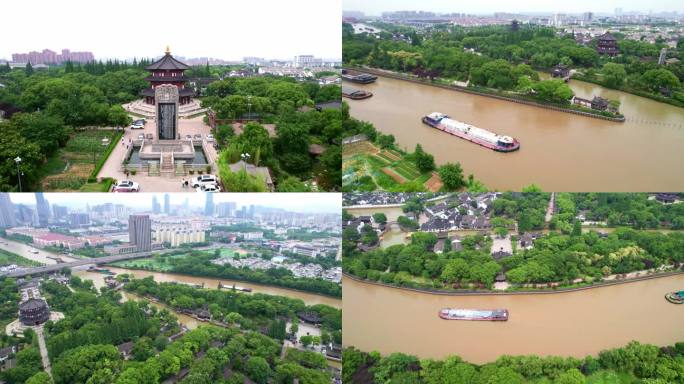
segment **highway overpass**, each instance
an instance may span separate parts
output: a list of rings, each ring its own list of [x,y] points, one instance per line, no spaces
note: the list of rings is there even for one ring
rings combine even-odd
[[[118,261],[149,257],[155,254],[163,254],[172,250],[154,250],[156,251],[134,253],[93,258],[85,258],[70,262],[47,265],[40,267],[31,268],[13,272],[3,275],[9,277],[22,277],[46,274],[60,271],[65,268],[71,268],[91,264],[100,265]]]

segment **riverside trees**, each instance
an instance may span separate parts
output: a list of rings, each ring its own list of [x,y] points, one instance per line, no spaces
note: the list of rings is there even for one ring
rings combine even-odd
[[[600,352],[598,357],[588,356],[582,359],[570,357],[546,356],[502,356],[493,362],[482,365],[477,365],[466,362],[457,356],[451,356],[441,360],[427,359],[420,360],[414,356],[398,353],[382,356],[376,352],[368,353],[350,347],[343,351],[343,383],[352,383],[356,377],[369,377],[376,382],[407,382],[419,384],[456,383],[515,383],[550,382],[562,384],[597,383],[638,382],[659,383],[674,383],[684,381],[684,343],[677,343],[673,346],[660,348],[656,346],[633,341],[624,347],[611,349]]]

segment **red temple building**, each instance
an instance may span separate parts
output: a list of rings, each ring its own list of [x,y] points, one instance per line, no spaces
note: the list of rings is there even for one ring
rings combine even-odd
[[[619,52],[617,40],[614,36],[607,32],[602,35],[598,37],[597,46],[597,52],[600,54],[606,54],[610,56],[616,56]]]
[[[170,84],[178,87],[179,95],[179,104],[183,105],[189,103],[194,93],[193,89],[186,89],[185,85],[188,79],[183,72],[191,67],[179,61],[172,56],[168,47],[163,57],[146,67],[150,74],[145,79],[150,83],[150,87],[141,91],[141,95],[144,97],[147,104],[155,105],[155,88],[160,85],[165,84]]]

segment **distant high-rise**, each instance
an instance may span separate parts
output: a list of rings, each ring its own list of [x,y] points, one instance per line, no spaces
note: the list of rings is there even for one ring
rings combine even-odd
[[[69,216],[69,224],[72,226],[79,226],[86,225],[90,224],[90,217],[88,213],[70,213]]]
[[[137,251],[150,251],[152,239],[151,222],[149,215],[129,215],[129,242],[137,247]]]
[[[250,205],[249,208],[249,218],[254,218],[255,214],[255,207],[254,205]]]
[[[52,204],[52,215],[55,220],[60,220],[67,217],[68,213],[68,210],[66,206],[61,206],[56,204]]]
[[[9,194],[5,193],[0,193],[0,228],[7,228],[12,227],[17,225],[14,209],[14,205],[10,199]]]
[[[170,214],[170,197],[168,193],[167,192],[164,196],[164,213],[168,215]]]
[[[235,202],[221,202],[216,205],[216,211],[218,216],[221,217],[233,217],[234,215],[236,204]]]
[[[94,61],[94,55],[90,52],[72,52],[68,49],[62,49],[61,55],[55,52],[45,48],[42,52],[32,51],[28,53],[12,53],[12,61],[19,63],[44,64],[60,64],[68,61],[84,63]]]
[[[152,199],[152,212],[156,214],[159,214],[161,210],[161,207],[158,201],[156,196],[153,196]]]
[[[205,208],[205,215],[210,216],[214,215],[214,209],[213,194],[211,193],[206,193]]]
[[[593,20],[593,13],[591,12],[584,12],[583,15],[583,20],[588,22]]]
[[[49,202],[45,198],[42,192],[35,192],[36,205],[36,209],[38,216],[38,220],[39,226],[44,227],[48,226],[48,222],[50,217],[50,209]]]

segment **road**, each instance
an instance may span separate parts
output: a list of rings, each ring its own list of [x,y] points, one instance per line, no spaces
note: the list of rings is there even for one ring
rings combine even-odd
[[[552,220],[553,214],[555,210],[555,193],[554,191],[551,195],[545,218],[545,222],[548,223]]]
[[[173,249],[168,250],[158,250],[147,252],[143,252],[121,255],[117,255],[95,258],[86,258],[64,263],[49,265],[12,272],[4,276],[11,277],[22,277],[32,275],[38,275],[46,273],[61,271],[64,268],[71,268],[91,264],[96,264],[96,265],[125,260],[140,258],[150,257],[154,254],[162,254],[172,251]]]

